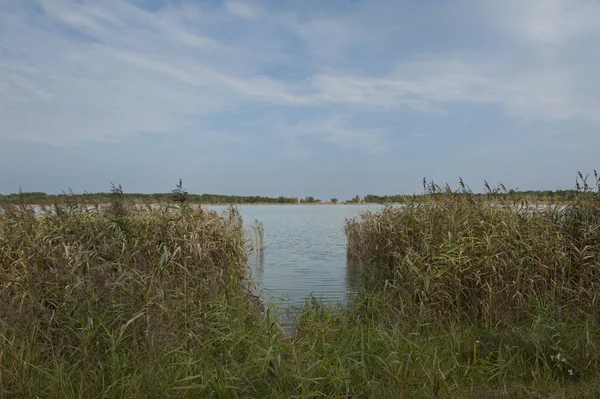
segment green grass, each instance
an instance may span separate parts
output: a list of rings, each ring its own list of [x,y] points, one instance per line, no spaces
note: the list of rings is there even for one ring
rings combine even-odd
[[[433,204],[408,206],[401,208],[389,207],[378,213],[365,213],[359,221],[348,221],[349,253],[360,260],[391,290],[399,295],[395,301],[407,312],[428,312],[432,318],[458,322],[464,320],[491,325],[516,322],[527,319],[541,307],[553,312],[560,318],[582,318],[599,321],[598,295],[600,288],[600,206],[575,205],[564,208],[550,207],[538,209],[516,208],[512,205],[491,205],[483,201],[471,202],[467,199],[447,197]]]
[[[462,191],[437,194],[427,203],[410,203],[402,207],[388,207],[377,213],[364,213],[360,218],[348,221],[346,227],[349,243],[349,256],[362,261],[367,293],[377,298],[377,306],[367,306],[364,313],[391,329],[406,324],[412,325],[415,332],[436,337],[444,345],[438,359],[447,367],[439,371],[440,375],[451,375],[451,394],[463,396],[466,388],[503,395],[528,397],[536,395],[583,397],[599,396],[600,368],[600,322],[598,302],[600,295],[600,209],[598,192],[588,193],[586,199],[563,206],[532,208],[525,204],[491,202]]]
[[[436,194],[429,202],[364,214],[358,219],[348,221],[349,254],[363,263],[360,293],[343,308],[329,308],[311,299],[298,314],[291,334],[284,333],[276,309],[263,309],[254,296],[246,271],[247,242],[241,218],[234,208],[222,215],[189,207],[151,209],[130,206],[117,190],[111,208],[90,210],[72,203],[36,216],[25,207],[6,206],[0,218],[0,392],[2,397],[114,397],[317,398],[512,397],[599,397],[600,389],[600,329],[597,303],[600,267],[600,209],[595,201],[576,202],[565,208],[524,209],[513,204],[499,205],[466,195]]]

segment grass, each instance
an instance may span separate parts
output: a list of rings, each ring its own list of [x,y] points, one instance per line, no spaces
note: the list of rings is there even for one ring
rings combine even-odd
[[[368,293],[378,296],[378,306],[366,308],[366,314],[392,329],[399,324],[412,324],[415,331],[424,330],[428,336],[434,335],[455,351],[439,356],[442,363],[456,363],[446,371],[440,370],[440,375],[453,375],[456,392],[468,385],[504,395],[597,396],[600,379],[600,321],[598,305],[600,286],[600,199],[597,191],[585,192],[585,199],[563,206],[531,207],[524,203],[498,202],[493,189],[489,188],[489,198],[473,196],[466,188],[454,191],[429,188],[431,199],[428,203],[410,203],[402,207],[387,207],[376,213],[365,212],[359,219],[349,220],[346,226],[349,256],[362,261]],[[454,373],[465,366],[464,378],[457,379]]]
[[[459,322],[463,320],[492,325],[499,323],[512,323],[525,320],[540,307],[550,309],[559,318],[599,320],[598,296],[600,291],[600,207],[588,206],[570,206],[565,209],[549,208],[536,209],[522,208],[517,209],[512,205],[492,206],[483,201],[472,203],[466,198],[446,198],[431,205],[410,205],[403,208],[386,208],[381,212],[364,214],[359,221],[352,221],[347,225],[351,255],[359,259],[380,276],[380,280],[403,299],[406,312],[420,311],[428,313],[432,319]]]
[[[183,209],[179,211],[134,209],[116,201],[108,211],[73,208],[38,216],[21,209],[9,209],[0,220],[0,279],[3,283],[0,293],[0,330],[4,387],[7,394],[62,396],[93,390],[111,395],[145,394],[170,389],[168,379],[153,378],[167,371],[175,382],[186,367],[179,365],[191,354],[188,348],[198,349],[203,356],[213,356],[216,349],[204,347],[212,330],[232,324],[248,322],[253,317],[252,310],[244,299],[245,252],[241,217],[232,209],[225,218],[204,210]],[[228,313],[236,308],[236,320]],[[165,362],[175,364],[165,369]]]
[[[233,207],[221,215],[180,202],[178,207],[145,208],[129,205],[119,186],[113,188],[112,205],[106,209],[89,209],[72,202],[35,214],[24,205],[6,206],[0,218],[0,397],[159,397],[272,398],[555,397],[596,397],[600,396],[600,329],[597,306],[600,266],[600,208],[592,196],[564,207],[531,208],[514,203],[492,204],[493,189],[488,199],[469,195],[469,191],[433,193],[427,203],[413,203],[364,215],[347,223],[350,256],[361,263],[362,278],[358,294],[344,308],[328,307],[310,299],[296,317],[293,334],[283,333],[277,309],[263,309],[246,278],[247,241],[240,216]]]

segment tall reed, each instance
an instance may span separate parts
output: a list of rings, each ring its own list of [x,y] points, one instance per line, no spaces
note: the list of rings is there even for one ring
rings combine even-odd
[[[588,201],[562,206],[531,207],[512,203],[493,204],[480,198],[475,198],[466,192],[436,194],[432,201],[425,204],[411,203],[401,207],[388,207],[377,213],[365,212],[359,219],[349,220],[346,227],[349,243],[349,255],[361,261],[366,269],[377,274],[387,290],[395,292],[398,309],[407,312],[427,312],[432,319],[463,320],[493,325],[499,322],[510,323],[528,319],[540,306],[550,310],[561,320],[582,318],[600,321],[600,311],[598,306],[600,287],[600,208]]]
[[[143,394],[145,389],[160,391],[174,380],[136,381],[129,385],[114,378],[147,378],[177,359],[186,359],[186,351],[205,344],[204,339],[214,334],[212,330],[230,324],[231,315],[222,312],[234,305],[241,322],[255,319],[252,308],[246,299],[244,234],[240,216],[232,211],[222,218],[213,212],[183,208],[179,210],[130,207],[123,202],[120,187],[116,187],[114,204],[105,211],[83,207],[61,207],[36,215],[28,209],[8,207],[0,219],[0,351],[2,355],[3,384],[7,392],[29,396],[52,396],[64,388],[61,384],[120,395],[135,387],[137,394]],[[159,367],[152,372],[147,367]],[[214,349],[204,352],[207,357]]]
[[[600,326],[595,308],[598,264],[599,214],[588,193],[569,207],[533,208],[524,203],[499,205],[493,190],[479,198],[437,187],[425,205],[413,203],[403,208],[388,208],[348,222],[349,254],[362,261],[363,277],[357,293],[345,307],[328,307],[312,299],[299,311],[291,334],[282,334],[276,309],[270,307],[259,313],[246,276],[246,243],[242,220],[236,207],[221,215],[177,201],[178,206],[132,207],[116,185],[111,206],[105,210],[70,202],[35,214],[25,203],[6,207],[0,218],[0,397],[83,397],[298,398],[565,397],[598,397],[600,393]],[[172,200],[185,198],[181,182],[178,189]]]

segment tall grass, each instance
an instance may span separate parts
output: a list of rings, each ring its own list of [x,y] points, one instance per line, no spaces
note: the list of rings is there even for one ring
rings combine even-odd
[[[361,261],[386,284],[386,289],[398,294],[399,309],[408,312],[427,312],[432,319],[454,321],[466,320],[491,325],[501,322],[512,323],[527,319],[540,307],[544,307],[560,319],[583,319],[599,321],[600,279],[600,207],[588,202],[564,206],[538,207],[533,208],[512,203],[495,204],[467,195],[448,193],[427,204],[414,203],[401,207],[387,207],[380,212],[363,214],[360,219],[348,221],[346,228],[349,241],[349,255]]]
[[[299,311],[291,334],[282,333],[276,308],[263,309],[249,288],[246,271],[247,243],[241,217],[234,207],[222,215],[188,206],[143,208],[130,206],[118,186],[113,189],[113,204],[105,210],[69,203],[35,214],[24,204],[5,207],[0,217],[0,397],[152,397],[281,398],[548,397],[598,397],[600,393],[600,330],[597,305],[600,234],[600,215],[593,201],[586,199],[565,207],[539,208],[515,204],[496,204],[469,196],[467,189],[456,194],[439,188],[425,204],[414,203],[400,208],[388,208],[348,221],[349,255],[360,261],[362,276],[358,294],[343,308],[327,307],[312,299]]]
[[[508,394],[507,386],[529,384],[538,393],[543,386],[551,393],[565,395],[573,387],[581,395],[598,395],[597,383],[600,379],[600,307],[600,213],[598,191],[588,191],[572,204],[540,207],[522,203],[497,201],[497,190],[488,186],[488,198],[473,196],[464,185],[457,193],[431,184],[425,186],[430,197],[426,203],[415,202],[397,207],[387,207],[378,212],[365,212],[358,218],[347,221],[348,255],[361,262],[368,297],[375,298],[374,304],[362,305],[362,313],[393,330],[398,324],[413,325],[415,331],[430,336],[438,333],[438,340],[456,349],[455,355],[448,353],[439,358],[441,362],[454,361],[457,368],[465,367],[465,358],[476,373],[486,378],[488,390]],[[586,391],[587,384],[595,387],[593,391]],[[578,385],[574,381],[587,381]],[[526,391],[517,390],[521,396]]]
[[[241,217],[231,209],[225,217],[203,210],[138,209],[123,204],[119,188],[114,189],[116,200],[107,211],[74,207],[37,215],[24,208],[7,208],[0,220],[0,334],[3,382],[6,392],[28,396],[66,393],[103,392],[108,395],[142,395],[165,392],[179,379],[186,377],[194,366],[186,363],[193,354],[203,357],[222,356],[231,349],[209,338],[233,325],[255,322],[254,309],[245,299],[247,294],[244,282],[246,257]]]
[[[404,371],[397,361],[413,356],[402,347],[409,333],[386,329],[363,321],[350,310],[335,312],[317,303],[309,303],[298,317],[293,335],[282,334],[277,315],[271,309],[261,314],[247,289],[245,278],[245,246],[241,218],[233,208],[221,217],[212,212],[188,208],[142,208],[129,206],[116,186],[113,206],[105,210],[77,206],[61,207],[36,215],[28,209],[8,207],[0,220],[0,370],[2,377],[0,392],[7,397],[252,397],[399,397],[411,397],[430,384],[425,374],[434,358],[426,358],[427,366]]]

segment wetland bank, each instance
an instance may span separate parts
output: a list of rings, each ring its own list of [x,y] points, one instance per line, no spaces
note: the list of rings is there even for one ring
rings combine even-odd
[[[116,192],[109,207],[96,209],[70,202],[36,214],[26,205],[5,205],[0,220],[0,319],[1,393],[7,397],[373,397],[596,397],[600,392],[600,339],[598,297],[600,290],[600,210],[596,183],[565,205],[532,208],[517,198],[503,198],[496,189],[481,197],[464,188],[454,191],[429,186],[425,201],[406,202],[402,207],[345,208],[363,212],[356,218],[337,207],[282,207],[288,216],[255,207],[252,212],[265,212],[260,219],[246,210],[195,208],[182,201],[160,207],[133,206]],[[291,286],[317,287],[318,277],[309,276],[327,268],[327,256],[344,262],[327,271],[339,286],[305,302],[305,291],[294,292],[282,285],[278,291],[287,291],[297,309],[292,334],[282,333],[277,308],[259,309],[248,276],[263,286],[279,280]],[[252,217],[265,223],[265,247],[262,254],[249,251],[246,229]],[[295,261],[315,257],[315,269],[293,275]],[[347,255],[362,265],[349,276],[345,265]],[[276,253],[287,247],[297,250],[285,259]],[[325,225],[318,236],[308,236],[319,222]],[[252,264],[262,256],[262,278]],[[330,219],[318,212],[341,212]],[[317,212],[313,222],[306,212]]]

